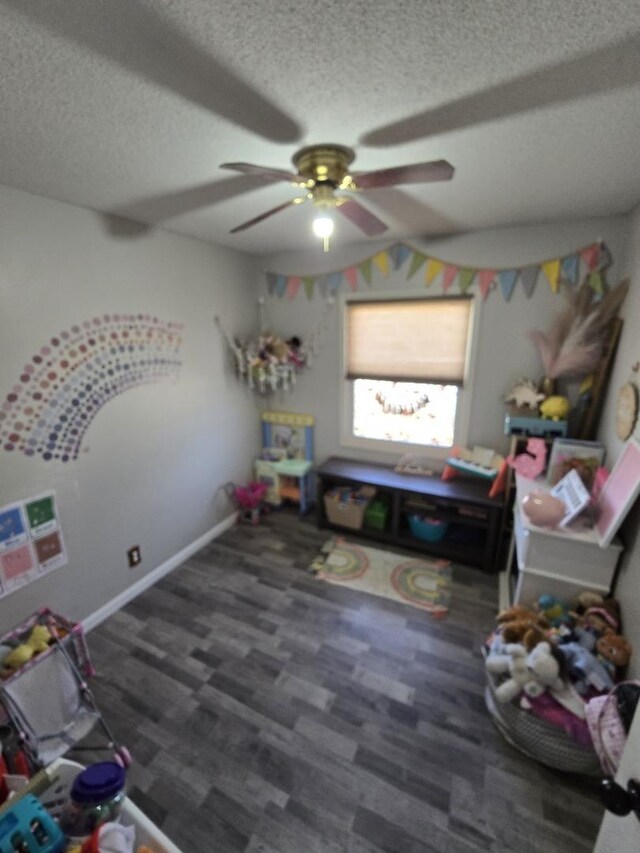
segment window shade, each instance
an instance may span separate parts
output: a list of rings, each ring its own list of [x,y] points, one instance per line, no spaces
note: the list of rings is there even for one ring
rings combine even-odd
[[[463,383],[471,307],[471,297],[447,297],[439,299],[413,299],[390,301],[347,302],[347,379],[363,378],[459,385]]]

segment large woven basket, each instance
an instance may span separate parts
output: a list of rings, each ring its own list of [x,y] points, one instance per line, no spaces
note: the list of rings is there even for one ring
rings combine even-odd
[[[533,759],[550,767],[567,772],[596,776],[603,775],[596,753],[593,749],[582,746],[569,737],[562,729],[551,724],[520,708],[514,703],[500,703],[495,698],[495,688],[498,682],[492,674],[487,673],[487,686],[485,692],[485,702],[494,722],[501,733],[509,743]]]

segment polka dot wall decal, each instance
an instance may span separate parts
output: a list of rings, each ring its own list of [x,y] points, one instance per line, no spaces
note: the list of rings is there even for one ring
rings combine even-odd
[[[57,460],[64,463],[77,459],[80,453],[89,450],[83,442],[91,422],[110,400],[130,389],[146,384],[178,382],[182,362],[180,355],[182,323],[164,322],[148,314],[106,314],[101,318],[95,317],[54,336],[35,353],[19,373],[20,383],[4,394],[0,393],[0,447],[9,452],[20,452],[29,457],[39,456],[46,461]]]

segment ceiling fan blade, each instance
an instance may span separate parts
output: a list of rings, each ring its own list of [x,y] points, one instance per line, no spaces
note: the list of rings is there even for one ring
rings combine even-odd
[[[367,172],[359,174],[355,172],[352,176],[358,189],[366,189],[415,183],[432,182],[450,180],[454,173],[454,168],[445,160],[433,161]]]
[[[222,163],[219,168],[241,172],[245,174],[254,175],[269,180],[282,180],[296,184],[304,183],[304,179],[300,176],[288,171],[270,168],[248,163],[240,162],[235,163]]]
[[[236,233],[247,229],[293,205],[304,203],[308,198],[305,196],[292,199],[274,208],[267,211],[236,227],[231,229],[230,233]]]
[[[348,219],[368,236],[376,236],[388,230],[388,226],[353,198],[339,198],[336,206],[340,213]]]

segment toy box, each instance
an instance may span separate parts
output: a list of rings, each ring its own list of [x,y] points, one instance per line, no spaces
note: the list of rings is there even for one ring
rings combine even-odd
[[[362,529],[364,517],[368,505],[377,492],[374,487],[364,486],[356,490],[348,488],[337,488],[325,493],[324,498],[325,512],[330,523],[353,529]]]

